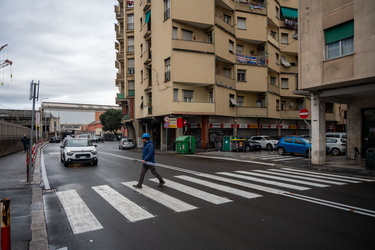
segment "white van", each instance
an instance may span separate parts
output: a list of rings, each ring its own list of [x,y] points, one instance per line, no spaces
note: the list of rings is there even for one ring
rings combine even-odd
[[[346,139],[347,137],[346,133],[344,132],[328,132],[327,134],[326,132],[326,137],[335,138]]]

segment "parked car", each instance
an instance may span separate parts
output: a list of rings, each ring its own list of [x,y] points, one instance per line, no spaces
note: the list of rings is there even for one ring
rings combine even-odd
[[[104,143],[104,138],[99,136],[95,136],[90,140],[93,142],[99,143],[100,142]]]
[[[61,139],[55,136],[51,137],[49,139],[50,144],[51,143],[60,143],[61,141]]]
[[[89,163],[97,166],[98,160],[98,155],[96,147],[89,139],[85,138],[65,138],[60,148],[60,155],[61,163],[62,161],[67,168],[69,164],[82,163]]]
[[[260,143],[255,141],[255,140],[250,139],[246,139],[245,144],[245,149],[243,149],[247,152],[256,150],[257,151],[261,149],[261,145]]]
[[[261,148],[263,148],[269,150],[276,149],[276,146],[278,142],[279,141],[267,135],[260,135],[258,136],[252,136],[251,139],[261,144]]]
[[[330,148],[329,151],[332,155],[338,156],[338,155],[346,153],[346,139],[341,138],[326,138],[326,145]]]
[[[335,138],[342,138],[346,139],[346,133],[344,132],[327,132],[326,135],[326,137]]]
[[[134,141],[130,138],[123,138],[119,141],[118,146],[118,148],[121,149],[133,149],[135,146]]]
[[[311,147],[311,143],[307,139],[300,137],[288,136],[280,139],[277,145],[277,150],[279,155],[283,155],[286,153],[296,154],[294,153],[310,155],[309,154],[309,150]]]

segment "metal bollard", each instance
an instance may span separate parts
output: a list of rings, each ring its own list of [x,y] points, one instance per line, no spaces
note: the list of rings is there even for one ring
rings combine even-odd
[[[11,248],[10,221],[10,199],[2,199],[1,202],[1,249],[4,250],[10,250]]]

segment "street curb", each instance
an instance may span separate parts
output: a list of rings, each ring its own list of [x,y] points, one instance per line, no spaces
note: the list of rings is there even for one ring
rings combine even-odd
[[[39,147],[35,161],[32,185],[32,197],[31,210],[32,218],[30,231],[31,229],[32,239],[29,245],[29,250],[49,250],[48,241],[48,236],[46,226],[45,211],[44,209],[43,194],[41,186],[42,185],[41,178],[40,159],[41,161],[40,150],[41,150]],[[43,145],[41,148],[45,147]]]

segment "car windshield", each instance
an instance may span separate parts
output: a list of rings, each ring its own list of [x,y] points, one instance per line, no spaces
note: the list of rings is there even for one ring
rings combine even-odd
[[[94,145],[90,142],[92,141],[86,140],[68,140],[67,142],[67,146],[70,147],[82,147],[91,146]]]
[[[275,139],[269,136],[263,138],[266,140],[275,140]]]
[[[305,142],[306,143],[310,143],[310,140],[309,139],[301,138],[297,138]]]

